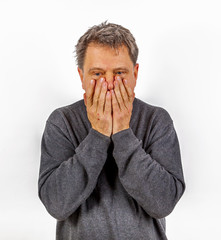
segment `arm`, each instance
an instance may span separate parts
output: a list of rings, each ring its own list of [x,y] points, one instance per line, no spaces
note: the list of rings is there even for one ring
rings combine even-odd
[[[49,213],[56,218],[60,220],[66,219],[68,217],[90,196],[96,185],[98,177],[103,167],[107,157],[107,152],[110,142],[110,136],[112,128],[111,107],[111,100],[110,93],[107,92],[107,85],[102,79],[95,84],[95,80],[91,80],[84,96],[85,104],[87,108],[87,115],[92,127],[88,135],[79,145],[75,150],[72,143],[68,137],[68,133],[65,128],[65,123],[63,122],[63,118],[55,113],[55,117],[51,116],[52,120],[48,121],[45,130],[42,141],[42,150],[39,183],[39,196]],[[58,123],[60,124],[58,128]]]
[[[185,188],[181,163],[178,140],[172,123],[162,128],[155,129],[155,133],[152,138],[151,142],[145,151],[142,146],[142,141],[139,141],[131,129],[129,129],[119,132],[112,136],[112,139],[114,143],[114,150],[113,154],[119,169],[119,177],[125,189],[149,215],[155,218],[162,218],[166,216],[171,212],[182,195]]]
[[[184,182],[180,156],[179,146],[177,136],[171,119],[169,115],[165,110],[161,110],[155,118],[150,135],[148,138],[149,141],[148,146],[143,146],[142,141],[139,141],[129,126],[132,110],[132,104],[134,97],[132,90],[124,79],[117,78],[115,82],[115,89],[112,94],[113,116],[113,134],[112,138],[114,145],[113,155],[119,168],[119,177],[125,189],[149,215],[155,218],[162,218],[166,216],[171,212],[182,195],[185,187]],[[147,128],[144,125],[144,130]]]
[[[87,136],[79,145],[75,150],[73,145],[69,140],[64,131],[54,124],[48,121],[43,135],[42,142],[41,163],[39,181],[39,196],[49,213],[54,217],[60,220],[64,220],[65,219],[75,212],[76,209],[89,197],[96,185],[98,177],[106,160],[108,147],[110,142],[110,138],[99,133],[92,128]]]

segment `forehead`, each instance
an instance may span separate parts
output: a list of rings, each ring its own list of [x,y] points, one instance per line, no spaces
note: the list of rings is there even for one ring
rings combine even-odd
[[[85,67],[91,67],[95,65],[100,68],[107,67],[118,67],[119,65],[128,66],[133,65],[132,61],[129,55],[128,48],[124,45],[123,45],[115,49],[108,46],[104,46],[99,44],[91,43],[90,43],[87,48],[85,57],[84,66]]]

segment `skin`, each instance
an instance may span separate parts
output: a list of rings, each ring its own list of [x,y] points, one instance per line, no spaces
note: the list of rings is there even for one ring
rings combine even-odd
[[[88,118],[92,126],[92,128],[105,135],[110,137],[113,134],[129,128],[130,119],[132,114],[133,102],[135,96],[134,91],[138,75],[138,70],[139,66],[137,63],[134,67],[132,60],[131,60],[126,46],[119,47],[117,50],[110,47],[92,43],[87,48],[83,69],[77,68],[82,82],[82,88],[85,90],[84,99],[87,110]]]

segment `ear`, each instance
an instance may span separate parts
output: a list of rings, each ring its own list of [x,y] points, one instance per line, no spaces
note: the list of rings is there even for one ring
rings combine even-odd
[[[136,82],[138,77],[139,64],[137,63],[134,67],[134,76]]]
[[[85,89],[84,77],[83,70],[78,67],[77,69],[82,83],[82,87],[85,91]]]

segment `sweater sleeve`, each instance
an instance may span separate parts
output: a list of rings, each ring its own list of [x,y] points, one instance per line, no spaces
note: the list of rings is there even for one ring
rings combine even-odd
[[[64,220],[74,213],[77,208],[87,199],[94,189],[96,185],[98,177],[102,169],[107,157],[107,152],[111,139],[90,128],[89,133],[83,141],[75,149],[71,141],[69,140],[67,135],[56,125],[48,121],[47,121],[42,140],[41,153],[41,159],[39,179],[39,196],[49,213],[58,220]]]
[[[178,139],[172,123],[171,122],[168,126],[162,126],[156,125],[153,131],[154,133],[148,146],[145,151],[141,142],[134,134],[131,128],[124,130],[113,135],[112,138],[114,145],[113,155],[118,166],[120,179],[122,184],[126,190],[151,217],[158,218],[163,218],[170,214],[178,201],[184,192],[185,187],[181,163],[180,153]]]

